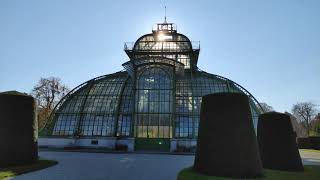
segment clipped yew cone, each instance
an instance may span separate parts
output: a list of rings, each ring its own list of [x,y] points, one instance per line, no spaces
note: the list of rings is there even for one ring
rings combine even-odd
[[[37,139],[37,133],[36,104],[34,98],[30,96],[16,92],[12,93],[0,93],[0,167],[4,167],[27,164],[33,163],[37,160],[38,156]]]
[[[196,154],[193,168],[196,172],[208,175],[239,178],[246,178],[259,177],[263,175],[263,170],[261,162],[255,133],[252,120],[248,97],[244,94],[234,93],[217,93],[204,96],[202,99],[200,121]]]
[[[258,123],[257,134],[260,152],[262,163],[264,168],[277,170],[290,171],[303,171],[303,167],[301,159],[296,142],[296,137],[290,120],[290,116],[286,114],[275,112],[269,112],[260,115]]]

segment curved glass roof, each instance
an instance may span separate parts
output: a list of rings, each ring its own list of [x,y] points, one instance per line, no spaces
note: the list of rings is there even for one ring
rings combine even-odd
[[[77,134],[80,136],[129,136],[133,135],[132,118],[134,111],[134,106],[133,81],[127,72],[118,72],[113,74],[101,76],[88,81],[80,85],[67,94],[59,103],[56,107],[54,113],[42,133],[45,135],[55,135],[70,136]],[[250,99],[250,104],[255,125],[260,111],[258,103],[251,94],[239,85],[228,79],[220,76],[207,73],[202,71],[197,71],[193,76],[192,81],[190,71],[183,76],[178,78],[176,82],[175,95],[175,106],[176,122],[180,121],[193,121],[192,118],[199,122],[201,99],[202,96],[212,93],[221,92],[238,92],[247,94]],[[178,123],[176,129],[176,137],[185,137],[196,136],[197,127],[186,130],[183,125]],[[152,74],[147,74],[149,78],[148,80],[152,82]],[[151,85],[145,84],[146,90]],[[168,80],[162,79],[163,84]],[[158,80],[162,76],[157,76]]]

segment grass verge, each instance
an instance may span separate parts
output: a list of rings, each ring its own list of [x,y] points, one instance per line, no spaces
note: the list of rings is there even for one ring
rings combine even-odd
[[[320,150],[310,149],[299,149],[300,151],[305,152],[313,152],[320,153]]]
[[[266,169],[264,171],[264,177],[260,178],[256,178],[254,179],[269,180],[320,180],[320,166],[309,165],[305,165],[304,168],[306,169],[302,172],[295,172],[281,171]],[[237,178],[228,178],[222,177],[208,176],[200,174],[197,173],[192,170],[192,168],[186,168],[179,172],[177,180],[234,180]],[[250,178],[245,178],[248,179]]]
[[[41,160],[41,159],[36,162],[37,163],[26,165],[16,166],[5,168],[0,168],[0,180],[5,178],[14,176],[30,172],[38,170],[44,169],[57,164],[58,163],[57,161],[49,160]]]

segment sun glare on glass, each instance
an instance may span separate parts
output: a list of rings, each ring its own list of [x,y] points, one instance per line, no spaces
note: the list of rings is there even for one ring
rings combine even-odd
[[[157,37],[159,41],[169,40],[172,39],[172,36],[164,34],[165,33],[159,33]]]

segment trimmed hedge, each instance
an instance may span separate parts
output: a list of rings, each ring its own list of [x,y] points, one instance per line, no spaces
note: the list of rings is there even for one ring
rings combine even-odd
[[[295,140],[297,140],[298,148],[301,149],[312,149],[311,143],[309,138],[307,137],[299,137]]]
[[[14,92],[16,93],[0,93],[0,161],[0,167],[5,167],[19,165],[30,164],[36,162],[38,157],[37,140],[37,126],[36,103],[33,97],[20,93]]]
[[[260,115],[258,123],[257,134],[260,152],[262,162],[264,168],[277,170],[292,171],[303,171],[303,167],[300,155],[297,147],[296,140],[296,134],[294,133],[290,118],[291,117],[286,114],[274,112],[269,112]]]
[[[308,137],[298,137],[297,140],[298,147],[301,149],[315,149],[320,150],[320,136],[312,136]]]
[[[196,154],[193,168],[196,172],[212,176],[218,176],[240,178],[261,177],[263,173],[262,165],[259,154],[258,146],[253,125],[251,113],[249,105],[249,101],[247,95],[236,93],[217,93],[204,96],[202,99],[200,121]]]
[[[115,150],[118,151],[128,151],[128,146],[125,144],[116,144],[115,146]]]
[[[310,136],[309,139],[310,139],[311,147],[314,149],[320,150],[320,136]]]
[[[192,146],[188,147],[187,146],[177,145],[175,152],[180,152],[195,153],[196,151],[196,146]]]

